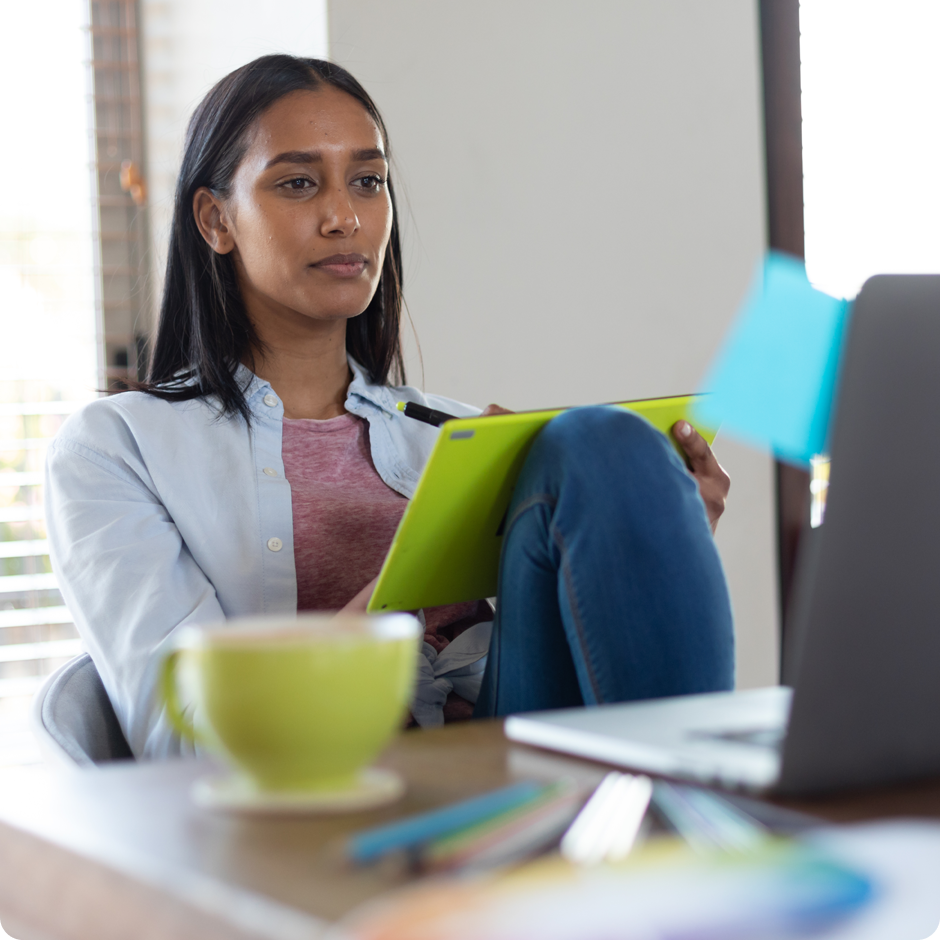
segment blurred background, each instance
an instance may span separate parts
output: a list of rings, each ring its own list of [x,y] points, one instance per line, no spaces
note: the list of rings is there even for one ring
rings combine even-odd
[[[851,298],[871,273],[940,270],[937,101],[940,84],[940,7],[930,0],[595,0],[267,0],[49,0],[0,6],[0,81],[4,131],[0,157],[0,766],[38,760],[25,720],[30,697],[49,672],[81,649],[49,565],[42,508],[42,468],[45,445],[69,413],[94,396],[144,374],[161,282],[175,179],[187,117],[215,80],[258,55],[279,51],[333,59],[350,68],[373,94],[389,126],[396,183],[404,196],[405,288],[412,324],[405,334],[410,383],[469,402],[527,408],[683,393],[696,389],[767,244],[806,256],[809,277],[824,291]],[[781,620],[792,554],[788,533],[809,513],[807,476],[720,438],[715,450],[733,477],[731,500],[718,534],[737,619],[740,688],[778,682]]]

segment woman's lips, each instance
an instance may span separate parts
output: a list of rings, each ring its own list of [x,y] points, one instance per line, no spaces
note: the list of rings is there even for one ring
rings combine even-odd
[[[367,259],[362,254],[337,254],[323,259],[312,266],[339,278],[353,278],[359,276],[364,270],[367,264]]]

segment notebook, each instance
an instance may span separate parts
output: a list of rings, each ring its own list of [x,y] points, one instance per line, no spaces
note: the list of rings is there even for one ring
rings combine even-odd
[[[415,609],[495,597],[504,526],[514,486],[533,441],[544,426],[566,408],[451,420],[445,423],[394,538],[367,609],[372,612]],[[674,422],[686,418],[710,444],[717,433],[689,417],[696,395],[620,402],[613,405],[637,413],[667,435]]]

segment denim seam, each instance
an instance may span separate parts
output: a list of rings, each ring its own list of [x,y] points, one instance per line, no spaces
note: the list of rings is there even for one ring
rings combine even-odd
[[[582,618],[579,611],[568,561],[568,555],[563,536],[554,524],[549,524],[549,535],[561,553],[561,571],[564,578],[570,600],[576,635],[594,696],[599,704],[605,700],[600,693],[598,681],[593,664]],[[557,504],[557,499],[554,495],[542,493],[530,496],[518,506],[506,528],[506,535],[523,513],[538,505],[548,504],[553,510]]]
[[[588,676],[596,702],[601,705],[605,700],[600,692],[599,685],[592,661],[582,618],[579,611],[569,562],[567,549],[562,534],[556,526],[551,525],[551,535],[561,554],[561,570],[564,577],[570,604],[575,630]]]
[[[519,504],[512,516],[507,522],[504,539],[508,536],[510,530],[518,520],[525,512],[534,507],[541,504],[548,504],[553,510],[557,502],[557,498],[550,494],[541,493],[532,495]]]
[[[557,501],[554,496],[547,494],[536,494],[529,497],[518,506],[512,516],[507,522],[503,538],[504,543],[516,521],[528,510],[542,504],[550,504],[553,508]],[[501,657],[499,646],[501,642],[501,632],[498,622],[495,626],[495,633],[491,643],[491,649],[495,660],[492,664],[493,670],[493,679],[492,700],[494,713],[499,715],[499,697],[500,693],[499,672],[499,664]],[[499,566],[502,567],[502,558]],[[492,665],[488,662],[488,668]]]

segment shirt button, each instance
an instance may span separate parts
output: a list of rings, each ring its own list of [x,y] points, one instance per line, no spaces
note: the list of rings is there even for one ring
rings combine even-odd
[[[269,407],[273,407],[278,404],[278,400],[276,396],[272,394],[266,394],[263,398],[263,403]]]
[[[283,543],[281,539],[276,537],[271,537],[267,542],[267,547],[273,552],[277,552],[281,550],[283,546]]]
[[[264,474],[270,477],[277,477],[278,473],[274,468],[266,467],[262,469]]]

